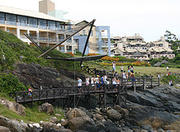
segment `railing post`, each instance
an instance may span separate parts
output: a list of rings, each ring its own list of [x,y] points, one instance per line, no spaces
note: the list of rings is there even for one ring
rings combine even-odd
[[[142,79],[143,77],[143,89],[145,90],[146,89],[145,84],[145,79],[143,75]]]
[[[153,81],[152,83],[153,79],[152,81],[152,75],[151,77],[151,88],[153,88],[153,83],[152,85]]]
[[[104,89],[104,105],[106,108],[106,87],[107,86],[103,85]]]
[[[40,95],[41,97],[40,92],[41,88],[40,90],[39,88],[39,101],[40,99]]]
[[[160,86],[160,78],[158,76],[158,86]]]
[[[136,93],[136,80],[135,77],[133,81],[135,82],[133,82],[134,88],[134,93]]]

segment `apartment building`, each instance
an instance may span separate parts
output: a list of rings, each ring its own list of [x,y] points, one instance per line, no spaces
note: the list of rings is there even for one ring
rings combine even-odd
[[[135,36],[114,37],[112,40],[114,41],[114,47],[112,50],[116,56],[124,56],[128,58],[132,58],[142,60],[148,60],[152,58],[154,58],[167,57],[171,59],[175,57],[174,53],[173,55],[173,51],[171,48],[171,44],[165,41],[166,40],[162,37],[157,41],[149,42],[145,42],[143,37],[138,34],[133,35]]]
[[[110,55],[112,46],[110,40],[110,27],[108,26],[98,26],[94,25],[92,29],[91,35],[90,36],[88,45],[85,53],[87,54],[90,53],[104,54],[108,54]],[[82,52],[84,48],[85,42],[86,42],[87,36],[89,32],[90,26],[88,26],[80,32],[74,37],[74,39],[77,43],[78,47],[78,51]],[[80,22],[79,22],[75,24],[75,28],[81,27],[89,23],[85,20]]]
[[[63,21],[51,16],[42,13],[30,11],[4,6],[0,6],[0,29],[5,31],[10,32],[17,36],[20,39],[29,44],[33,44],[23,35],[26,33],[30,35],[40,46],[52,46],[60,42],[65,38],[72,34],[71,24],[69,22]],[[73,40],[74,39],[69,39],[67,42],[56,48],[64,52],[74,52],[77,45]]]

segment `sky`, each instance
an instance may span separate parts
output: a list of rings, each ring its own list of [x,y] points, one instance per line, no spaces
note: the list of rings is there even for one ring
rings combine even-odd
[[[63,10],[67,12],[66,18],[75,21],[79,21],[84,20],[91,21],[92,19],[96,19],[95,26],[110,26],[111,36],[130,36],[136,34],[134,33],[139,33],[143,38],[144,36],[145,41],[153,41],[157,40],[164,35],[165,31],[168,30],[180,37],[180,0],[52,0],[56,5],[56,10]],[[28,10],[38,11],[38,0],[0,0],[0,5],[4,5]]]

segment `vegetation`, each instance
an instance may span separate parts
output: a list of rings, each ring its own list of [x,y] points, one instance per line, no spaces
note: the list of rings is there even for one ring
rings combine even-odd
[[[180,81],[180,75],[170,75],[166,76],[163,76],[161,80],[162,80],[163,83],[169,83],[169,81],[172,81],[174,83],[179,83]]]
[[[27,90],[27,87],[22,84],[18,79],[17,77],[10,73],[11,74],[0,74],[0,92],[3,93],[7,94],[8,95],[12,93],[14,93],[18,91],[22,91]]]
[[[38,57],[41,53],[36,47],[28,45],[20,40],[14,35],[10,33],[6,32],[0,30],[0,71],[11,70],[13,70],[15,66],[15,64],[20,63],[25,63],[29,64],[32,63],[39,64],[42,66],[54,67],[54,68],[58,69],[63,67],[64,68],[69,70],[73,70],[73,68],[76,68],[76,70],[79,70],[79,64],[75,62],[67,62],[60,60],[48,60],[41,57],[42,58],[38,58]],[[48,55],[48,56],[61,58],[65,58],[72,57],[72,54],[65,54],[60,52],[56,50],[52,50]],[[43,48],[43,50],[47,50],[49,48]]]
[[[25,108],[26,115],[22,116],[23,115],[18,115],[18,114],[10,110],[6,107],[0,104],[0,115],[2,115],[8,118],[13,119],[20,120],[18,121],[23,120],[25,122],[35,122],[39,123],[41,121],[47,121],[49,120],[51,116],[56,117],[60,120],[60,119],[64,118],[64,113],[63,113],[61,108],[55,108],[55,112],[56,114],[60,114],[62,116],[58,117],[55,115],[49,115],[45,113],[41,112],[39,112],[38,107],[39,106],[35,105],[32,107],[31,108],[27,107],[26,106],[26,110]]]

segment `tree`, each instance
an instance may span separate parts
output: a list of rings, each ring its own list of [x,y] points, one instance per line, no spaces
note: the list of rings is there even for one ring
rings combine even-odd
[[[178,53],[177,51],[178,47],[180,47],[180,41],[175,34],[174,34],[169,31],[167,29],[164,35],[166,41],[172,44],[172,48],[176,56]]]

